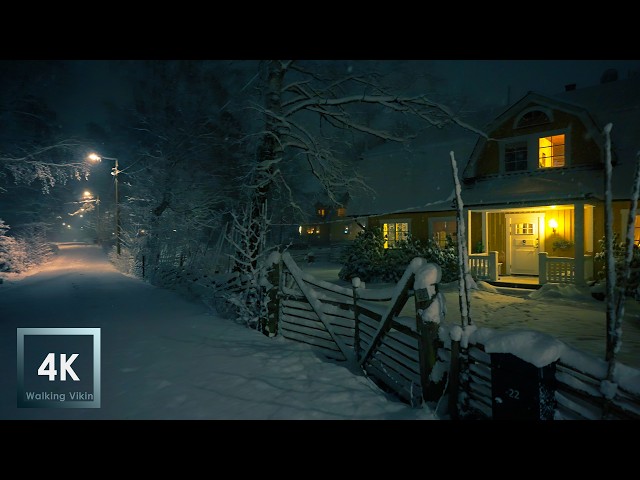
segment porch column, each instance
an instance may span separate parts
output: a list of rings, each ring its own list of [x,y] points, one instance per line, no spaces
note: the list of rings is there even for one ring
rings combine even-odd
[[[576,202],[574,206],[574,240],[575,262],[575,285],[585,285],[584,246],[584,225],[585,221],[584,210],[584,202]]]
[[[469,209],[463,208],[466,212],[466,223],[465,228],[466,232],[467,250],[468,253],[472,253],[474,251],[471,242],[471,210]]]
[[[482,215],[482,240],[485,252],[489,252],[488,247],[488,212],[483,210]]]

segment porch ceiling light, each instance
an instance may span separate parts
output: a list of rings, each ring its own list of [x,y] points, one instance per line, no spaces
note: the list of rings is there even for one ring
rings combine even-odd
[[[550,219],[549,222],[549,227],[551,227],[554,234],[556,233],[556,228],[557,230],[558,225],[557,221],[554,219]]]

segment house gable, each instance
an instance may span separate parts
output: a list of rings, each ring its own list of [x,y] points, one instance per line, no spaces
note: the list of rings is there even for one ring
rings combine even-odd
[[[515,173],[540,172],[537,149],[538,138],[562,135],[562,163],[558,168],[587,167],[602,168],[602,143],[597,126],[586,110],[580,107],[533,93],[529,93],[497,117],[486,129],[489,138],[478,141],[463,175],[466,182],[482,177]],[[529,154],[522,155],[530,160],[528,164],[521,163],[515,166],[506,164],[510,148],[521,149]]]

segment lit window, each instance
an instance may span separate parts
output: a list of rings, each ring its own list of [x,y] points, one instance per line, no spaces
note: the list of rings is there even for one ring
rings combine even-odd
[[[349,226],[346,226],[344,229],[344,234],[349,234]]]
[[[514,224],[514,234],[519,235],[533,235],[534,231],[533,230],[533,224],[529,223],[517,223],[519,224]]]
[[[527,143],[523,141],[506,145],[505,150],[505,171],[508,172],[527,170]]]
[[[448,219],[432,220],[431,224],[431,228],[433,232],[433,238],[440,248],[445,247],[447,242],[447,236],[449,236],[453,243],[457,243],[457,223],[455,218],[446,218]]]
[[[561,167],[565,166],[565,134],[557,135],[539,138],[539,168],[548,168]]]
[[[636,245],[640,245],[640,216],[636,216],[635,218],[634,233],[634,242]]]
[[[399,222],[395,223],[383,223],[383,236],[385,240],[384,244],[384,248],[394,248],[398,242],[408,240],[409,236],[409,223],[405,222]]]
[[[324,208],[321,208],[317,209],[317,215],[321,217],[324,217],[325,215],[325,210]]]
[[[307,227],[306,232],[307,234],[311,234],[310,235],[315,233],[315,227]]]
[[[346,208],[338,208],[337,211],[337,216],[340,217],[345,217],[346,215]]]

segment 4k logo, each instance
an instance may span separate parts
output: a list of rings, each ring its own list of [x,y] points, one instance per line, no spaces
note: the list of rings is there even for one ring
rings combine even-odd
[[[100,328],[17,328],[17,374],[18,378],[17,405],[22,408],[100,408]]]
[[[80,380],[71,366],[73,362],[80,354],[75,353],[67,360],[67,354],[60,354],[60,365],[62,370],[60,378],[61,381],[67,381],[67,372],[75,382]],[[38,375],[49,377],[49,381],[55,381],[58,372],[55,368],[55,353],[49,353],[38,369]]]

